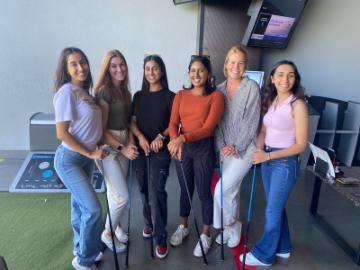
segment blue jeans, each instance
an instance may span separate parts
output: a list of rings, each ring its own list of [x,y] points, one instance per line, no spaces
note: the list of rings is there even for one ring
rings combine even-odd
[[[102,221],[101,206],[91,183],[91,177],[94,164],[93,160],[86,157],[63,146],[59,146],[55,154],[54,165],[58,175],[64,184],[71,192],[71,220],[74,237],[73,238],[74,249],[77,255],[78,263],[83,266],[90,266],[94,264],[95,259],[101,250],[102,245],[101,243]]]
[[[290,193],[296,182],[299,166],[298,156],[292,156],[290,157],[275,159],[262,163],[261,168],[262,177],[267,203],[265,217],[265,223],[263,235],[260,240],[256,243],[251,252],[256,258],[262,262],[270,264],[274,262],[276,253],[287,253],[291,251],[291,247],[288,223],[285,207]],[[264,151],[269,152],[280,150],[279,148],[273,148],[266,146]]]

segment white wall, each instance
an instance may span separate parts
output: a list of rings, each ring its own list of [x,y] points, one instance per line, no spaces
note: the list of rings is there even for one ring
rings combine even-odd
[[[56,64],[61,50],[68,46],[76,46],[82,49],[89,58],[95,80],[102,55],[108,50],[116,48],[123,52],[129,64],[131,84],[133,92],[140,88],[142,77],[142,62],[144,54],[157,53],[162,56],[167,66],[170,88],[177,91],[187,80],[187,67],[190,55],[196,53],[198,7],[197,3],[175,6],[171,0],[64,0],[60,1],[50,0],[17,0],[15,1],[2,1],[0,11],[0,57],[1,61],[0,70],[0,150],[21,150],[29,148],[29,135],[28,128],[30,116],[36,112],[52,112],[52,86]]]
[[[264,50],[262,67],[265,71],[269,71],[274,63],[279,60],[286,59],[292,60],[296,63],[303,78],[303,85],[306,87],[306,94],[324,96],[344,100],[351,100],[360,102],[360,85],[359,81],[360,75],[360,35],[359,24],[360,0],[348,0],[344,1],[332,0],[309,0],[301,19],[286,50]]]

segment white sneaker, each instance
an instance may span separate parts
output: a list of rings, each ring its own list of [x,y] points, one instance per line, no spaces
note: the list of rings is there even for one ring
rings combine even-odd
[[[170,244],[173,246],[177,246],[181,244],[185,238],[189,235],[189,229],[184,226],[185,225],[181,225],[183,224],[179,225],[177,229],[172,235],[170,239]]]
[[[226,244],[228,242],[229,238],[230,237],[226,228],[224,228],[223,237],[223,243]],[[221,231],[216,238],[215,240],[217,244],[221,245]]]
[[[95,259],[95,262],[100,262],[103,258],[103,254],[101,251]],[[76,256],[77,256],[77,254],[75,250],[73,250],[73,255]]]
[[[117,226],[116,230],[115,231],[115,235],[119,241],[119,242],[124,243],[126,244],[128,240],[128,236],[121,227]]]
[[[289,252],[285,253],[276,253],[276,257],[284,259],[286,259],[290,258],[291,253]]]
[[[264,263],[260,261],[250,252],[246,253],[246,259],[245,264],[251,266],[271,266],[271,264]],[[245,253],[241,254],[240,253],[239,259],[242,264],[243,254]]]
[[[236,221],[235,223],[230,226],[229,225],[226,229],[228,232],[229,238],[227,242],[227,244],[229,248],[233,248],[239,245],[241,237],[242,222]]]
[[[114,241],[115,245],[116,253],[122,253],[126,251],[127,246],[119,241],[116,237],[114,237]],[[111,237],[109,237],[103,232],[101,236],[101,239],[108,248],[112,251],[113,251],[113,246]]]
[[[211,246],[212,240],[211,235],[210,237],[204,234],[201,234],[200,238],[203,246],[205,256],[207,254]],[[202,253],[201,248],[199,240],[193,252],[193,255],[197,257],[202,257]]]
[[[72,265],[74,269],[79,270],[98,270],[98,269],[93,263],[93,265],[89,267],[80,265],[77,260],[77,257],[74,257],[72,261]]]

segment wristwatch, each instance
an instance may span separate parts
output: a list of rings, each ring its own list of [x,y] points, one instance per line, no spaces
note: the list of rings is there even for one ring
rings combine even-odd
[[[159,133],[158,136],[164,141],[166,138],[166,136],[165,136],[161,133]]]
[[[119,144],[117,148],[115,148],[119,151],[121,151],[124,147],[124,145],[123,144]]]

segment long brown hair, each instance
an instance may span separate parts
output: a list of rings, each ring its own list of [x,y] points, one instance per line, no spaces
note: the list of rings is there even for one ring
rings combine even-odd
[[[125,58],[121,52],[115,49],[106,52],[103,58],[100,66],[98,78],[95,84],[94,91],[94,95],[102,91],[109,91],[111,95],[114,92],[115,98],[119,99],[123,102],[128,106],[131,106],[131,94],[129,88],[129,77],[128,66]],[[112,81],[111,76],[109,72],[110,60],[115,57],[119,57],[124,63],[126,67],[126,75],[124,80],[120,84],[120,91],[117,91]]]
[[[292,104],[295,100],[300,99],[305,100],[304,89],[301,84],[301,77],[299,72],[296,66],[292,61],[287,60],[283,60],[276,63],[270,72],[266,80],[266,82],[261,92],[262,93],[261,104],[261,119],[262,119],[277,96],[277,91],[275,86],[272,82],[272,78],[274,75],[278,67],[282,65],[289,65],[293,68],[295,76],[295,81],[291,91],[295,98],[292,102]]]
[[[67,62],[69,55],[73,54],[74,53],[79,53],[86,61],[89,67],[89,72],[87,77],[83,85],[83,89],[87,90],[88,94],[93,84],[92,77],[90,70],[90,65],[88,59],[83,51],[78,48],[74,47],[68,47],[64,49],[63,49],[60,55],[55,75],[54,84],[54,91],[57,92],[62,85],[71,81],[71,77],[68,72],[67,67]]]

